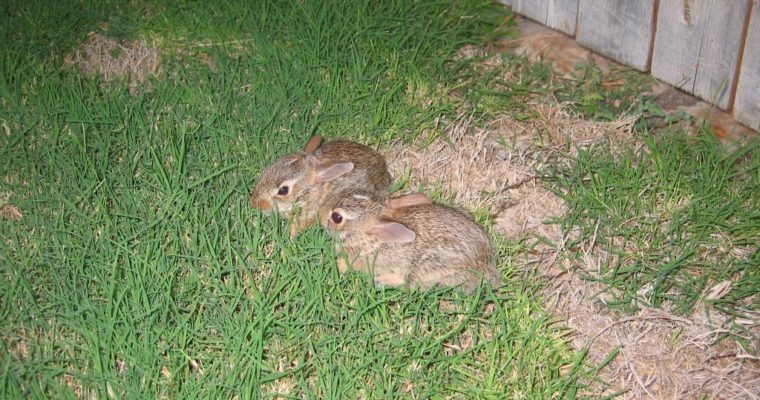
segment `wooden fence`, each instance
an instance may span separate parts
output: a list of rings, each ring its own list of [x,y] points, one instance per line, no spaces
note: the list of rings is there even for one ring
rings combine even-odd
[[[549,27],[573,36],[582,45],[598,53],[644,72],[650,72],[654,77],[710,102],[723,110],[732,111],[737,120],[757,131],[760,127],[760,0],[498,0],[503,4],[511,6],[514,11]]]

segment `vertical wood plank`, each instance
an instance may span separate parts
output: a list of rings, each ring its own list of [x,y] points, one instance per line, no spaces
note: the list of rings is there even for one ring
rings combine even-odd
[[[550,0],[512,0],[513,11],[529,18],[543,25],[546,25],[546,17]]]
[[[659,4],[657,27],[652,63],[652,75],[679,88],[711,102],[723,110],[729,108],[733,94],[740,46],[744,30],[744,23],[748,7],[748,0],[662,0]]]
[[[546,22],[546,26],[560,31],[569,35],[575,35],[579,0],[551,0],[548,6]]]
[[[574,35],[576,28],[576,24],[578,5],[578,0],[512,0],[513,11],[532,19],[544,25],[570,35]]]
[[[747,33],[744,52],[737,87],[734,106],[734,114],[737,120],[745,124],[755,130],[760,131],[760,0],[753,0],[752,5],[752,10]]]
[[[601,54],[642,71],[647,71],[649,66],[654,21],[654,6],[655,0],[607,0],[603,1],[595,0],[580,0],[578,11],[578,23],[576,36],[579,43]],[[674,2],[678,0],[663,0],[663,2]]]

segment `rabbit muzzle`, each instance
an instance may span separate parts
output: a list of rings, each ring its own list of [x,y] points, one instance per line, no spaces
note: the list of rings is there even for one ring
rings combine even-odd
[[[271,213],[273,207],[272,202],[266,199],[259,197],[251,197],[251,205],[255,208],[257,208],[266,213]]]

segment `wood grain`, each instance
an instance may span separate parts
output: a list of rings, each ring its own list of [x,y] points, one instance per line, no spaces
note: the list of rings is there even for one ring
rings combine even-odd
[[[576,36],[579,43],[603,55],[642,71],[647,71],[649,67],[650,53],[652,42],[655,0],[608,0],[604,1],[594,0],[580,0],[578,12],[578,23]]]
[[[546,25],[551,28],[558,30],[569,35],[575,35],[576,29],[579,0],[553,0],[549,2],[547,13],[547,20]]]
[[[760,131],[760,0],[753,0],[752,5],[752,11],[748,26],[743,59],[740,70],[734,105],[734,115],[737,120],[745,124],[756,131]]]
[[[525,16],[553,29],[558,30],[569,35],[575,35],[577,14],[579,0],[511,0],[513,11]]]
[[[696,95],[715,104],[722,109],[729,109],[735,88],[736,76],[738,69],[739,52],[742,47],[745,20],[747,15],[749,0],[664,0],[659,2],[657,28],[652,61],[652,75],[683,90]]]

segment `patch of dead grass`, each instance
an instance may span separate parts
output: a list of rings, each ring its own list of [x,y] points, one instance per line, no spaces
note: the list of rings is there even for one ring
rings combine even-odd
[[[140,86],[144,85],[149,77],[158,75],[160,64],[160,53],[155,43],[149,43],[144,39],[128,41],[118,41],[97,32],[91,32],[88,36],[86,42],[73,52],[67,55],[64,60],[64,66],[74,67],[87,76],[100,76],[103,83],[107,84],[117,79],[128,78],[130,91],[134,95]]]
[[[627,399],[650,398],[656,399],[729,398],[757,398],[760,391],[760,360],[749,352],[757,354],[758,336],[748,333],[743,339],[753,348],[747,349],[738,341],[723,337],[736,332],[727,316],[700,306],[689,317],[679,317],[666,310],[645,307],[633,315],[620,314],[605,306],[597,294],[604,289],[601,284],[582,280],[577,274],[565,273],[549,277],[549,285],[546,290],[548,308],[565,320],[565,324],[572,330],[571,343],[576,348],[589,348],[589,363],[598,364],[613,350],[619,349],[618,356],[598,375],[607,383],[591,387],[606,395],[622,390],[627,390],[620,398]],[[595,256],[590,255],[588,261],[593,264]]]
[[[0,218],[8,220],[16,221],[20,221],[23,217],[23,213],[19,209],[19,208],[9,203],[9,201],[13,194],[9,192],[0,191]]]
[[[484,125],[475,125],[472,115],[461,115],[453,121],[445,123],[439,120],[442,131],[431,143],[429,135],[423,135],[413,144],[394,143],[386,153],[392,176],[410,175],[409,187],[440,186],[444,196],[453,196],[456,203],[465,205],[472,210],[487,207],[495,218],[497,231],[510,239],[520,239],[528,233],[546,237],[558,242],[562,239],[559,226],[544,223],[551,218],[563,215],[566,207],[560,199],[541,185],[536,176],[536,170],[550,162],[558,162],[560,156],[575,155],[577,147],[584,147],[601,140],[614,140],[624,143],[632,142],[632,129],[637,118],[629,117],[611,122],[599,122],[587,121],[570,115],[566,108],[557,104],[533,103],[537,117],[529,123],[521,122],[505,115]]]
[[[562,318],[572,333],[568,340],[577,349],[588,348],[588,359],[591,364],[599,364],[614,350],[619,348],[618,355],[599,374],[600,382],[590,382],[589,394],[594,396],[622,392],[622,399],[758,398],[760,393],[760,359],[753,355],[760,349],[759,316],[746,323],[751,327],[743,341],[737,339],[728,317],[702,305],[689,317],[680,317],[666,310],[645,308],[633,315],[622,315],[605,306],[598,295],[603,289],[600,284],[581,279],[573,270],[594,269],[609,255],[597,249],[592,242],[583,252],[580,263],[564,256],[564,245],[573,235],[564,236],[559,226],[548,222],[551,218],[564,215],[566,207],[562,200],[549,190],[534,176],[536,169],[550,163],[563,162],[579,149],[605,140],[622,151],[641,144],[633,134],[634,116],[608,122],[589,121],[571,114],[566,107],[547,98],[530,104],[536,117],[523,123],[505,115],[489,122],[476,124],[472,116],[462,115],[452,121],[438,121],[439,133],[435,138],[429,132],[410,145],[395,143],[386,151],[390,172],[397,177],[409,174],[409,188],[436,187],[470,210],[487,207],[494,219],[496,232],[511,240],[544,238],[525,259],[517,261],[525,268],[539,268],[547,282],[544,292],[547,308]],[[447,351],[457,351],[461,343],[450,343]],[[742,347],[742,343],[750,343],[750,349]]]

